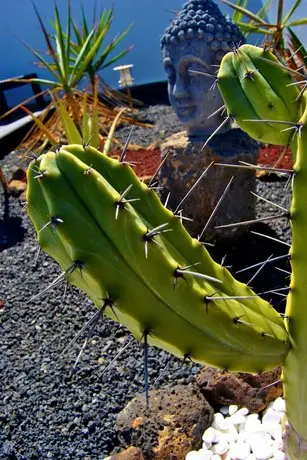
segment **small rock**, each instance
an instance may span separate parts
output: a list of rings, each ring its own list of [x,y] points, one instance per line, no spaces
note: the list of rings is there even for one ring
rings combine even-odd
[[[132,446],[133,447],[130,447],[124,451],[120,453],[110,457],[109,456],[110,460],[145,460],[141,449],[137,448]]]
[[[11,195],[15,197],[17,197],[21,195],[26,189],[27,188],[27,184],[24,182],[17,180],[13,180],[8,183],[8,190]]]
[[[122,447],[126,448],[131,445],[141,448],[145,459],[149,458],[157,460],[164,460],[171,457],[179,460],[183,460],[189,451],[195,451],[201,447],[203,433],[211,424],[213,420],[213,410],[195,386],[178,385],[173,387],[150,391],[150,405],[147,411],[145,399],[143,394],[133,398],[117,417],[116,421],[119,439]]]
[[[206,366],[198,376],[197,381],[201,391],[204,395],[206,399],[213,407],[217,405],[236,405],[241,407],[245,407],[251,412],[261,412],[274,400],[282,395],[283,389],[280,380],[281,372],[281,368],[277,368],[269,372],[265,372],[255,375],[244,373],[225,372],[212,367]]]

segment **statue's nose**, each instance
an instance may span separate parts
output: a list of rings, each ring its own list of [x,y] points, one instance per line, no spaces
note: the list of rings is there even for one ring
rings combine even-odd
[[[179,100],[188,98],[190,97],[190,93],[188,87],[188,85],[184,78],[177,78],[173,88],[173,94],[175,98]]]

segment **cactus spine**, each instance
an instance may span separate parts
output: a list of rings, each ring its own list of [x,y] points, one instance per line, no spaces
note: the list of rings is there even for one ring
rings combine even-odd
[[[290,213],[292,232],[292,243],[290,251],[292,271],[290,289],[287,299],[285,323],[291,345],[290,350],[283,364],[283,381],[287,412],[287,422],[285,432],[285,440],[288,457],[292,460],[302,460],[307,458],[307,414],[306,410],[307,394],[306,376],[307,370],[307,342],[306,338],[307,324],[307,312],[306,308],[307,296],[306,270],[307,262],[306,230],[307,226],[307,164],[306,160],[307,138],[307,99],[304,91],[299,92],[287,71],[270,52],[250,45],[243,45],[239,49],[227,54],[221,64],[218,76],[219,87],[227,107],[228,114],[232,116],[242,129],[246,130],[253,138],[273,143],[290,145],[295,160],[292,184],[293,195]],[[230,90],[233,84],[235,88],[235,94]]]

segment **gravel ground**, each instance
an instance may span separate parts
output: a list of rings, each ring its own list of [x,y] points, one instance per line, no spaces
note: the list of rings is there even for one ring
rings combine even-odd
[[[45,254],[40,255],[36,265],[37,245],[33,229],[17,198],[9,197],[9,214],[5,217],[3,198],[0,204],[0,236],[7,235],[7,241],[0,246],[0,298],[4,303],[0,313],[0,459],[68,459],[83,460],[102,459],[112,451],[119,449],[115,426],[115,416],[135,394],[143,391],[143,362],[141,345],[135,340],[108,371],[101,375],[104,368],[130,338],[126,329],[107,319],[101,321],[74,372],[72,368],[84,339],[84,335],[66,351],[62,353],[68,344],[95,312],[92,302],[76,289],[69,286],[64,297],[64,285],[53,290],[44,298],[28,303],[29,299],[49,284],[60,273],[57,265]],[[236,269],[262,260],[271,254],[278,255],[286,252],[288,247],[248,234],[245,238],[215,247],[213,252],[218,261],[227,253],[226,263]],[[157,380],[169,357],[168,353],[152,348],[149,353],[149,369],[151,388],[193,382],[200,366],[173,359],[164,374]],[[153,130],[135,128],[131,142],[146,145],[181,129],[170,108],[165,106],[156,106],[144,111],[144,118],[154,122]],[[257,182],[258,193],[278,203],[287,203],[290,197],[284,181],[268,182]],[[284,286],[287,281],[283,273],[272,268],[265,268],[253,285],[257,292]],[[279,219],[270,225],[258,224],[258,230],[288,241],[290,237],[289,229]],[[21,162],[16,153],[9,155],[0,163],[6,173]],[[278,211],[266,202],[259,201],[257,211],[259,216]],[[274,304],[282,312],[284,298],[275,296]],[[119,137],[124,140],[130,128],[123,128]],[[242,280],[248,280],[254,272],[249,272],[241,275]],[[279,267],[287,267],[284,262]]]

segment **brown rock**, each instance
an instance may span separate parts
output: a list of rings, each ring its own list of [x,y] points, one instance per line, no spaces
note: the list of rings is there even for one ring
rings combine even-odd
[[[145,460],[141,449],[134,447],[130,447],[124,451],[120,452],[120,453],[110,457],[110,460]]]
[[[17,180],[13,179],[15,180],[11,180],[8,184],[8,190],[10,194],[16,197],[20,196],[26,189],[27,187],[27,183],[23,181]]]
[[[171,136],[161,145],[161,158],[164,162],[159,174],[159,181],[163,187],[159,194],[163,203],[170,192],[168,207],[174,210],[198,179],[203,171],[212,163],[220,163],[237,164],[242,161],[254,164],[257,160],[259,145],[239,129],[232,129],[225,133],[216,135],[204,149],[204,141],[190,141],[184,132],[178,133]],[[183,216],[193,219],[192,223],[184,220],[184,224],[188,229],[191,235],[197,237],[202,231],[206,222],[218,203],[232,177],[235,176],[231,185],[206,229],[206,237],[230,237],[244,233],[248,230],[248,226],[237,226],[218,229],[215,227],[237,222],[255,219],[255,198],[250,192],[254,190],[256,185],[255,171],[243,169],[236,169],[211,165],[206,174],[186,201],[182,204]]]
[[[281,396],[283,392],[281,380],[281,367],[277,368],[271,371],[255,375],[244,373],[234,373],[222,371],[208,366],[202,370],[197,379],[197,383],[201,391],[210,404],[214,406],[235,404],[242,407],[247,407],[252,412],[259,412],[265,409],[270,402]]]
[[[184,460],[187,453],[191,450],[200,448],[202,443],[201,437],[205,429],[212,424],[213,416],[213,410],[194,385],[188,386],[178,385],[174,387],[150,391],[150,406],[147,411],[144,395],[139,395],[133,399],[117,417],[117,426],[119,439],[123,447],[134,445],[141,448],[144,456],[148,460]]]
[[[26,170],[22,168],[18,168],[14,169],[11,175],[10,180],[11,181],[15,180],[27,183],[27,177]]]

